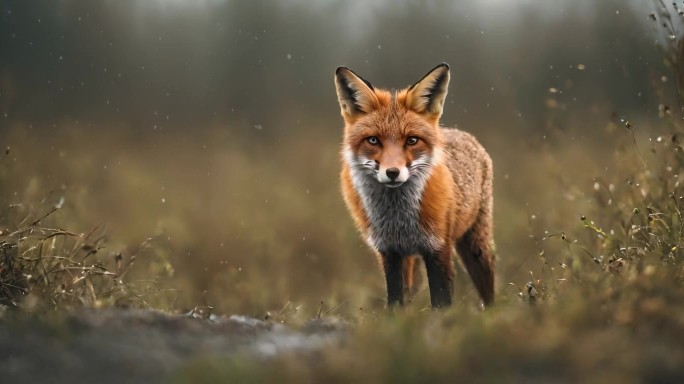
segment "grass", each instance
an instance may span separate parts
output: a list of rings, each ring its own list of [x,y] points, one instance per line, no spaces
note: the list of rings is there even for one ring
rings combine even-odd
[[[150,280],[132,280],[128,278],[138,257],[151,258],[149,250],[155,239],[149,238],[129,252],[107,250],[106,228],[99,223],[85,232],[71,231],[58,225],[59,220],[55,218],[63,208],[65,200],[62,189],[50,190],[40,201],[6,203],[0,210],[0,303],[3,309],[19,310],[25,312],[68,311],[83,307],[129,307],[150,308],[152,303],[162,307],[162,300],[155,300],[160,291],[159,285]],[[155,270],[166,263],[158,258],[145,268],[144,273],[156,279]],[[8,146],[0,162],[0,166],[7,164],[12,150]],[[35,183],[30,183],[29,190],[35,187]]]
[[[26,180],[25,200],[5,205],[2,216],[1,296],[3,305],[15,312],[69,312],[80,307],[129,306],[181,310],[197,307],[223,313],[245,313],[298,327],[311,317],[338,318],[348,323],[351,330],[343,340],[322,350],[285,352],[268,359],[240,356],[197,355],[174,372],[172,379],[177,383],[226,381],[347,382],[479,381],[484,382],[675,382],[684,377],[682,340],[684,333],[682,238],[684,231],[681,210],[684,199],[681,183],[684,153],[676,120],[664,115],[661,130],[674,133],[645,138],[639,134],[642,127],[617,121],[607,126],[613,150],[604,160],[611,168],[595,177],[580,168],[563,170],[556,185],[548,185],[557,164],[579,160],[575,149],[531,152],[520,161],[534,164],[532,158],[554,159],[547,170],[518,182],[547,187],[541,191],[529,190],[544,205],[528,207],[535,213],[522,214],[521,226],[513,219],[497,219],[501,265],[496,307],[479,312],[472,287],[460,270],[454,308],[436,312],[427,310],[427,293],[424,288],[410,306],[387,314],[383,308],[381,279],[371,255],[365,254],[352,228],[323,220],[316,230],[306,225],[306,218],[320,218],[314,211],[339,198],[334,188],[316,197],[313,212],[306,209],[309,197],[296,188],[297,182],[315,186],[315,179],[278,180],[288,207],[273,203],[275,211],[228,219],[200,211],[199,218],[187,207],[195,205],[193,198],[156,213],[139,202],[118,207],[142,223],[147,215],[160,215],[167,228],[147,228],[149,240],[134,234],[146,230],[137,224],[129,246],[110,233],[117,223],[83,227],[90,213],[89,200],[107,199],[110,187],[115,193],[149,202],[158,197],[141,194],[135,185],[114,186],[109,180],[101,180],[104,196],[87,195],[72,185],[50,192],[36,203],[23,203],[43,187],[13,171],[34,172],[8,162],[12,153],[3,158],[2,173],[11,180]],[[257,233],[239,232],[253,237],[242,243],[237,235],[230,254],[213,253],[222,245],[192,243],[193,234],[171,222],[175,215],[208,232],[195,234],[202,239],[222,236],[213,231],[240,231],[240,219],[267,225]],[[230,263],[207,286],[216,293],[210,297],[184,267],[193,256],[195,263],[213,259],[218,267]],[[254,163],[248,155],[232,153],[239,168],[252,167],[254,173],[273,171],[268,162]],[[257,201],[275,196],[255,193],[237,199],[239,204],[259,205]],[[314,246],[277,245],[289,238],[298,239],[300,230]],[[181,201],[187,190],[174,191],[172,184],[164,190],[168,201]],[[515,213],[512,201],[499,198],[497,208]],[[88,161],[82,156],[73,156],[69,171]],[[300,221],[299,227],[283,228],[286,216]],[[144,163],[130,160],[130,167],[114,173],[135,169]],[[347,245],[326,254],[324,249],[340,243]],[[147,188],[156,183],[153,172],[148,172]],[[323,280],[304,278],[310,273],[321,273]],[[199,279],[215,275],[200,268]],[[327,237],[336,226],[343,235]],[[245,268],[246,273],[229,267],[233,263]],[[306,255],[319,252],[318,262]],[[547,194],[568,194],[544,200]],[[74,205],[72,194],[84,197]],[[512,188],[505,179],[498,186]],[[341,205],[335,215],[346,215]]]
[[[683,232],[681,208],[684,198],[680,181],[684,153],[675,135],[653,139],[646,164],[634,148],[627,145],[615,154],[620,166],[612,177],[595,181],[589,208],[564,230],[531,237],[538,247],[539,274],[531,276],[526,284],[501,287],[497,305],[481,313],[467,300],[444,312],[420,311],[413,307],[391,313],[358,311],[347,316],[355,332],[343,343],[306,358],[298,354],[280,356],[266,363],[256,360],[199,359],[178,372],[177,382],[211,382],[234,379],[243,382],[450,382],[457,380],[468,382],[677,382],[684,378],[684,348],[680,342],[684,337],[684,265],[681,248]]]
[[[101,251],[104,247],[104,236],[97,226],[86,233],[76,233],[56,227],[48,227],[41,225],[51,215],[61,208],[60,204],[51,206],[44,204],[34,207],[19,204],[8,206],[7,211],[11,212],[8,216],[23,217],[16,226],[5,229],[0,234],[0,302],[5,308],[22,309],[27,311],[62,310],[69,310],[84,306],[89,307],[105,307],[109,306],[126,307],[150,307],[143,294],[136,288],[136,284],[124,282],[125,277],[134,263],[138,255],[148,243],[142,243],[137,252],[126,257],[120,253],[103,255]]]

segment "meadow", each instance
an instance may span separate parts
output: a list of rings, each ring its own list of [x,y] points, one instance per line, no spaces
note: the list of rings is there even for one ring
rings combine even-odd
[[[431,311],[425,278],[414,300],[404,308],[386,311],[384,280],[375,259],[356,232],[340,197],[338,176],[342,121],[337,114],[331,67],[326,99],[331,108],[320,111],[290,101],[275,118],[252,121],[221,116],[200,125],[139,124],[111,119],[79,119],[72,116],[34,122],[5,119],[0,134],[0,305],[0,354],[15,357],[0,364],[11,378],[61,382],[98,377],[98,371],[111,369],[104,381],[199,383],[228,382],[577,382],[672,383],[684,379],[684,331],[683,192],[684,139],[681,50],[665,28],[659,51],[665,64],[650,64],[652,72],[631,75],[645,77],[656,102],[641,110],[614,110],[608,101],[577,108],[557,88],[544,89],[541,129],[514,131],[532,120],[515,121],[496,107],[481,126],[471,114],[459,127],[476,135],[493,157],[495,173],[495,238],[497,245],[497,304],[483,312],[467,275],[458,268],[454,307]],[[261,341],[282,331],[293,339],[272,353],[254,353]],[[121,371],[107,364],[107,355],[132,354]],[[505,93],[501,109],[513,110],[512,96]],[[462,111],[444,117],[444,125],[454,125]],[[663,5],[657,20],[677,17]],[[574,63],[570,73],[579,77],[586,70]],[[445,108],[460,109],[458,95]],[[559,82],[570,96],[573,82]]]
[[[663,126],[671,132],[645,139],[631,123],[606,123],[606,134],[614,144],[603,160],[608,168],[600,170],[583,154],[589,143],[567,145],[563,138],[535,152],[521,150],[510,173],[498,171],[496,208],[497,252],[499,258],[497,305],[482,313],[468,277],[459,269],[454,308],[431,312],[425,282],[413,302],[403,309],[385,312],[383,278],[372,255],[359,240],[344,210],[337,187],[337,143],[332,139],[322,146],[318,137],[295,138],[296,151],[258,147],[245,151],[220,129],[201,146],[171,137],[162,142],[126,142],[124,153],[116,143],[123,138],[97,133],[92,136],[75,128],[62,137],[41,138],[31,134],[30,128],[18,127],[7,140],[13,144],[0,163],[5,193],[2,221],[2,300],[7,321],[44,316],[48,313],[78,313],[80,307],[150,308],[182,314],[197,308],[216,314],[242,314],[298,328],[317,317],[343,320],[351,329],[342,341],[309,353],[286,352],[264,363],[260,358],[207,356],[188,359],[173,376],[177,382],[213,382],[226,379],[308,382],[357,380],[403,382],[422,380],[597,382],[673,382],[682,377],[684,322],[683,293],[681,168],[684,159],[677,124],[664,117]],[[317,162],[300,155],[304,147],[313,152]],[[535,202],[520,208],[516,195]],[[80,150],[84,145],[101,149],[94,153]]]

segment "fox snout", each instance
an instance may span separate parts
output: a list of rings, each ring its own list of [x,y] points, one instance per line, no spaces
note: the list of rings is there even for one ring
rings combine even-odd
[[[378,165],[377,177],[379,182],[389,187],[397,187],[407,181],[409,177],[408,163],[410,159],[404,148],[402,141],[396,140],[386,140],[382,149],[378,154],[376,158]]]
[[[397,187],[407,181],[409,177],[409,171],[406,166],[402,167],[398,167],[380,167],[377,174],[378,181],[389,187]]]

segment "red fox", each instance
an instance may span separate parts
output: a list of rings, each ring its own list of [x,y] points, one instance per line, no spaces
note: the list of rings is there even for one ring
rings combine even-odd
[[[427,273],[432,308],[449,306],[452,302],[454,272],[453,253],[456,249],[485,306],[493,304],[495,259],[492,231],[492,195],[493,175],[492,162],[486,151],[473,136],[460,130],[439,127],[450,76],[448,64],[444,63],[434,68],[415,84],[403,90],[394,92],[378,89],[346,67],[336,69],[335,81],[338,99],[345,124],[342,151],[341,185],[344,199],[358,229],[370,247],[376,252],[386,278],[388,306],[403,305],[405,292],[413,291],[415,257],[422,256]]]

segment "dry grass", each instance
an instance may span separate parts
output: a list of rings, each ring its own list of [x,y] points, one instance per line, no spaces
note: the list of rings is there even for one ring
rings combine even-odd
[[[214,146],[183,142],[174,136],[155,142],[156,148],[142,151],[150,142],[90,136],[100,153],[73,151],[80,135],[57,137],[66,159],[56,163],[65,170],[57,174],[55,164],[39,161],[22,146],[24,131],[12,131],[13,150],[0,165],[5,191],[25,190],[15,195],[6,191],[2,218],[2,304],[32,310],[125,305],[179,310],[193,308],[221,313],[247,313],[296,326],[313,317],[343,318],[353,329],[342,344],[319,350],[283,353],[267,361],[252,357],[197,356],[172,375],[177,382],[214,382],[219,380],[317,382],[350,380],[405,382],[421,380],[599,382],[678,381],[682,376],[684,324],[681,205],[684,153],[676,120],[665,114],[661,127],[643,127],[615,119],[600,134],[612,148],[601,156],[587,156],[588,143],[567,143],[560,132],[556,142],[535,151],[513,152],[524,169],[505,168],[498,176],[497,235],[501,266],[497,306],[479,313],[472,287],[460,271],[455,307],[438,313],[427,310],[427,291],[419,292],[417,300],[402,311],[384,313],[382,277],[348,221],[332,179],[336,177],[335,144],[320,149],[319,139],[301,138],[297,149],[245,148],[210,137],[199,142],[220,143]],[[321,155],[320,171],[301,166],[309,160],[294,154],[305,149]],[[205,175],[198,175],[195,156],[212,158]],[[180,145],[193,150],[175,158],[171,155]],[[116,159],[116,152],[126,146],[126,158]],[[64,187],[55,188],[51,180],[66,180]],[[649,138],[639,132],[664,132]],[[107,172],[99,171],[103,163],[110,164]],[[521,209],[520,197],[531,203]],[[597,164],[608,164],[608,170],[598,169]],[[161,166],[148,165],[164,158]],[[165,173],[170,161],[174,171]],[[93,224],[109,217],[107,224]]]
[[[625,146],[615,152],[616,169],[590,186],[582,212],[568,218],[554,218],[566,224],[562,231],[536,231],[531,223],[531,240],[538,248],[535,271],[526,283],[502,287],[496,306],[481,314],[467,300],[444,312],[419,311],[414,307],[392,313],[358,311],[346,317],[355,324],[354,331],[344,344],[312,355],[286,354],[264,363],[258,360],[201,358],[177,373],[177,382],[214,382],[220,380],[251,382],[438,382],[464,381],[469,382],[679,382],[684,376],[684,349],[679,341],[684,337],[684,262],[681,248],[684,231],[680,208],[684,200],[681,182],[684,153],[676,135],[652,139],[648,154],[640,155],[631,144],[631,134],[625,129]],[[546,220],[554,215],[550,208]]]
[[[140,289],[140,284],[128,282],[126,278],[139,253],[143,253],[148,241],[141,244],[135,253],[125,256],[121,253],[101,252],[105,247],[105,237],[98,225],[86,233],[76,233],[56,227],[47,227],[42,224],[49,221],[49,217],[61,208],[61,202],[56,205],[40,204],[33,206],[25,204],[15,204],[5,208],[4,217],[23,217],[13,226],[5,226],[0,233],[0,303],[7,308],[20,308],[27,311],[60,310],[71,310],[82,306],[91,307],[149,307],[146,296]]]

